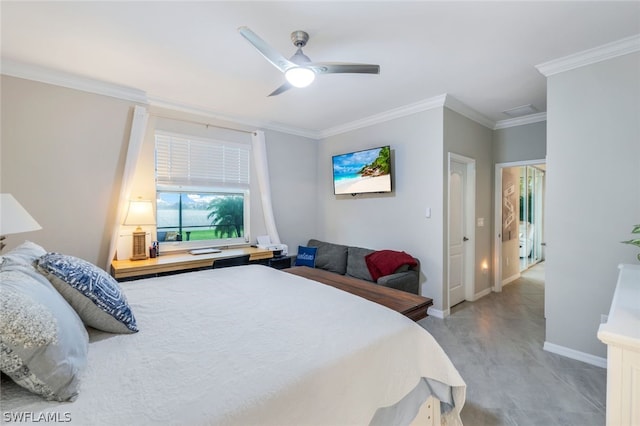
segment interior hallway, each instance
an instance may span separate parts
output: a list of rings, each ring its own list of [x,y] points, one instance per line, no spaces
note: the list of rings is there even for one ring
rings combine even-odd
[[[492,293],[475,302],[463,302],[454,307],[450,316],[444,319],[428,317],[418,322],[437,339],[452,360],[467,384],[467,401],[462,411],[463,424],[470,426],[518,425],[599,426],[605,425],[606,369],[601,368],[543,351],[545,331],[544,308],[544,262],[524,272],[522,277],[503,287],[502,293]]]

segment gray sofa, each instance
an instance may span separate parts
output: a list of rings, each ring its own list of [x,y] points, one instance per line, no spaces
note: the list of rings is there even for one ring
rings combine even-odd
[[[419,272],[420,264],[419,260],[414,258],[417,264],[416,266],[412,266],[406,265],[402,266],[392,274],[379,277],[377,281],[373,280],[366,263],[365,256],[376,251],[369,249],[342,245],[320,241],[315,239],[310,239],[307,245],[310,247],[317,247],[315,266],[322,269],[342,275],[350,276],[384,286],[415,294],[419,294]]]

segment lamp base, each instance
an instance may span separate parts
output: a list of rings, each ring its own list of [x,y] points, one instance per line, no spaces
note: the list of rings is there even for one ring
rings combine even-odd
[[[144,260],[148,258],[146,251],[146,232],[142,231],[134,231],[132,235],[133,240],[132,251],[132,255],[129,260]]]

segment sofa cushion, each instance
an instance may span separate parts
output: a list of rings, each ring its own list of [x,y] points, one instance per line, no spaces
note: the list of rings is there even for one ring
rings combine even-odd
[[[348,247],[348,255],[346,275],[369,281],[374,281],[370,273],[366,263],[365,257],[369,254],[374,252],[374,250],[356,247]]]
[[[317,247],[316,260],[315,267],[344,275],[347,271],[347,246],[336,244],[319,241],[320,240],[310,239],[307,245],[310,247]]]

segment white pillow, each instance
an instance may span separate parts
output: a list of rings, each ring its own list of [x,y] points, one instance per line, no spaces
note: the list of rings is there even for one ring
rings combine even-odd
[[[3,255],[2,258],[10,260],[15,263],[20,263],[28,265],[33,265],[34,261],[45,254],[46,254],[46,250],[37,244],[30,241],[25,241],[25,242]]]
[[[64,401],[72,401],[77,397],[80,375],[87,363],[88,334],[81,320],[73,309],[51,285],[47,279],[36,271],[32,266],[18,263],[4,258],[0,270],[0,370],[19,385],[49,400]]]

